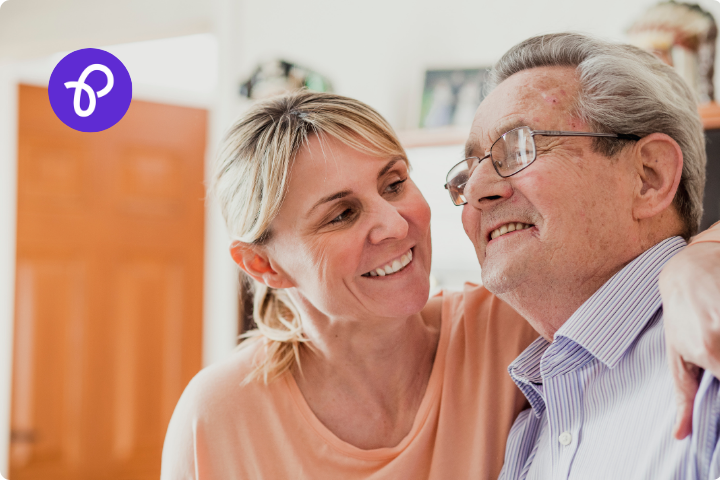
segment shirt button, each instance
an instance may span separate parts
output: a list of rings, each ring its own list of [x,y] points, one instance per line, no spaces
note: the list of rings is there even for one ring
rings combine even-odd
[[[572,441],[572,437],[571,433],[568,432],[564,432],[559,435],[558,439],[561,444],[565,446],[569,445]]]

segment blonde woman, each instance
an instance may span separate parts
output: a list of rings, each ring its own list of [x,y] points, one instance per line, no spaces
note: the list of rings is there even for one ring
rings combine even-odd
[[[163,454],[162,479],[425,479],[496,478],[501,468],[508,430],[526,402],[505,371],[507,366],[537,335],[521,317],[481,287],[467,287],[464,292],[428,299],[431,250],[429,206],[409,177],[407,157],[389,124],[376,112],[361,102],[335,95],[304,92],[278,97],[258,104],[229,130],[215,175],[213,189],[234,242],[230,250],[236,262],[255,282],[254,316],[258,327],[231,358],[206,368],[187,386],[170,423]]]

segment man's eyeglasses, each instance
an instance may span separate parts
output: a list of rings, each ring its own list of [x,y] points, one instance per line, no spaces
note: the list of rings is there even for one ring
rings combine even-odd
[[[464,189],[474,170],[483,160],[490,158],[495,170],[499,176],[505,178],[516,174],[531,165],[536,160],[536,148],[534,136],[567,136],[604,137],[636,141],[641,138],[635,134],[620,134],[585,132],[532,130],[526,126],[522,126],[509,131],[504,134],[493,143],[488,154],[483,157],[469,157],[456,164],[449,172],[446,178],[445,188],[449,191],[453,203],[458,206],[468,203],[464,195]]]

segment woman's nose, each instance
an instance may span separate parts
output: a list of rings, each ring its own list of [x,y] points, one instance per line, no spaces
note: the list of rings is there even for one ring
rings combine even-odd
[[[407,235],[409,226],[407,221],[403,216],[395,205],[385,201],[381,201],[376,212],[376,217],[372,228],[369,235],[369,239],[372,244],[376,244],[388,239],[404,239]]]
[[[468,204],[477,208],[481,208],[486,207],[512,195],[512,188],[507,180],[499,176],[493,167],[491,158],[487,158],[481,162],[473,171],[464,188],[464,194]]]

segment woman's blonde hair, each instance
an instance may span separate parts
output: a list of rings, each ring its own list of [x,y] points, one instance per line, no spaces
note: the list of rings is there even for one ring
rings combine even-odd
[[[272,239],[271,224],[280,210],[287,191],[293,160],[298,151],[308,140],[308,135],[330,136],[360,151],[378,156],[398,156],[407,159],[398,139],[388,122],[376,111],[360,101],[337,95],[304,90],[260,101],[232,125],[223,141],[212,179],[211,191],[219,204],[232,240],[252,245],[263,245]],[[265,354],[258,358],[255,368],[246,380],[262,380],[266,383],[278,377],[299,363],[299,350],[307,339],[304,335],[298,310],[285,290],[272,288],[254,281],[254,308],[253,315],[257,328],[242,335],[246,338],[241,347],[252,340],[263,340],[265,345]]]

